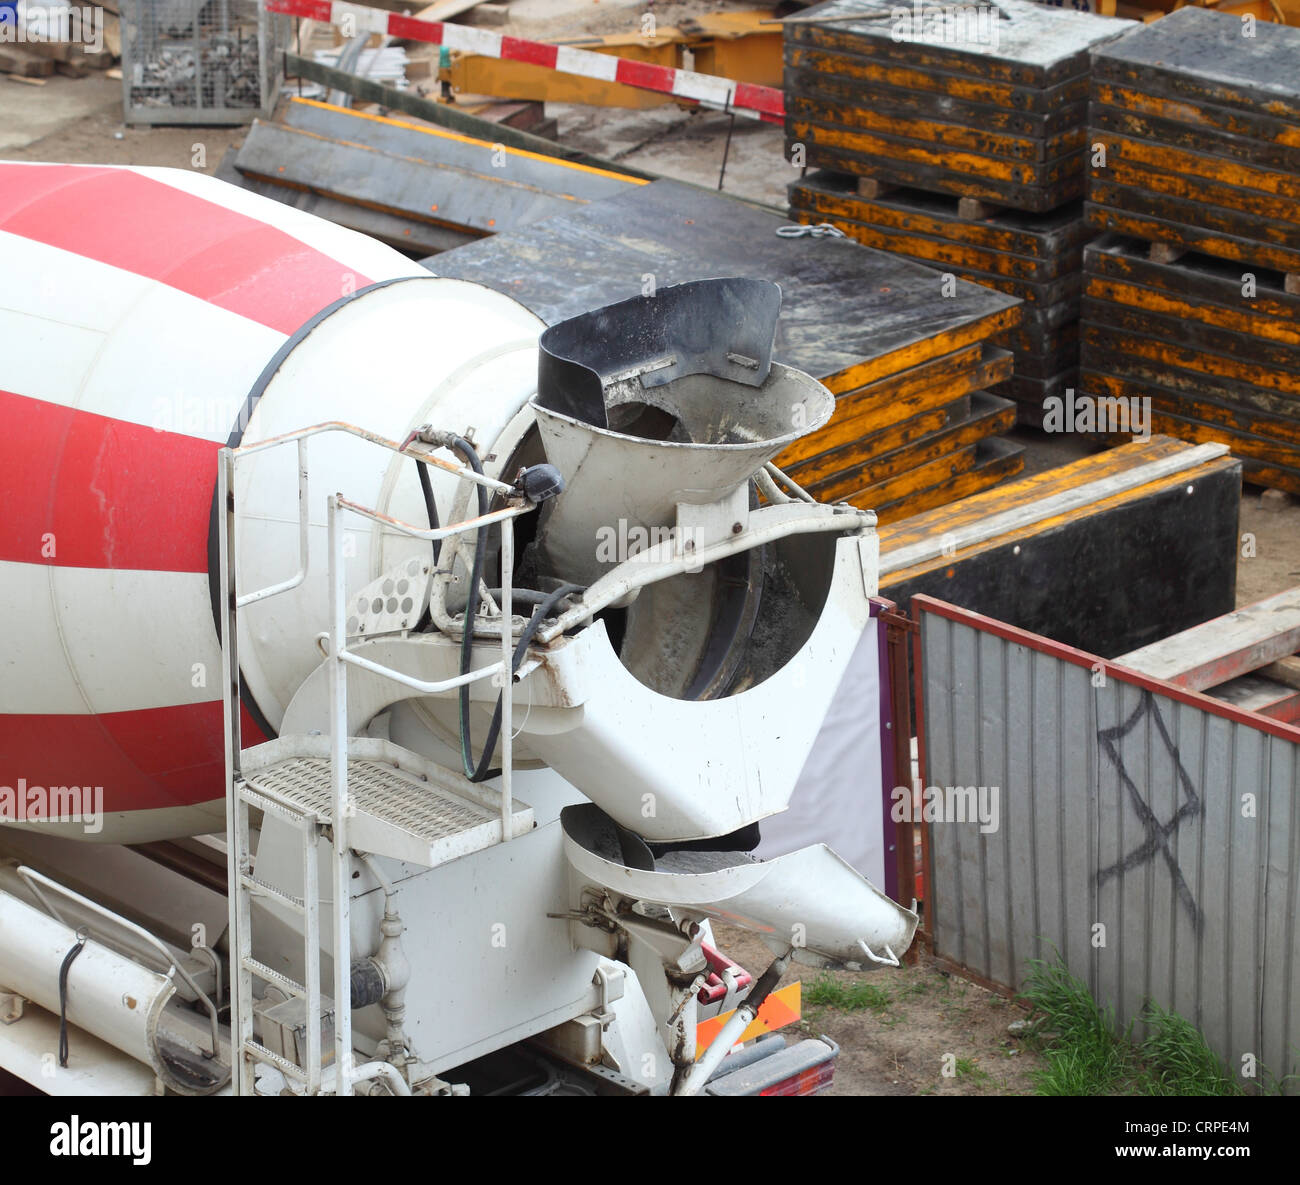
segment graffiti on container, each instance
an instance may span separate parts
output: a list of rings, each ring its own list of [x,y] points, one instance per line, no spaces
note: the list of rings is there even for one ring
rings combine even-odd
[[[1095,884],[1099,887],[1110,879],[1162,857],[1169,869],[1178,899],[1189,915],[1196,931],[1201,929],[1203,917],[1191,889],[1181,871],[1170,841],[1185,821],[1203,814],[1204,806],[1182,763],[1154,696],[1150,691],[1143,690],[1140,703],[1127,720],[1115,727],[1097,730],[1098,745],[1113,765],[1145,832],[1145,840],[1115,863],[1096,872]],[[1182,802],[1168,821],[1161,822],[1126,768],[1119,743],[1149,715],[1172,761]]]

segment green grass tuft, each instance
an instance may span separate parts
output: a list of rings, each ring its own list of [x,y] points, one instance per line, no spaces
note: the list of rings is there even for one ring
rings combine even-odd
[[[1147,1035],[1138,1048],[1146,1064],[1144,1077],[1139,1083],[1144,1093],[1177,1096],[1232,1096],[1245,1094],[1240,1084],[1234,1080],[1194,1026],[1182,1017],[1149,1001],[1138,1019],[1147,1027]]]
[[[878,1013],[888,1009],[892,999],[885,991],[873,984],[864,982],[843,983],[828,975],[821,975],[806,990],[806,1002],[811,1005],[821,1005],[833,1007],[845,1011],[855,1011],[870,1010]]]
[[[1045,1064],[1034,1076],[1036,1094],[1057,1096],[1106,1095],[1224,1096],[1244,1093],[1192,1024],[1180,1016],[1149,1001],[1137,1019],[1148,1033],[1139,1045],[1130,1040],[1132,1031],[1118,1032],[1112,1008],[1098,1006],[1085,983],[1070,973],[1058,955],[1050,962],[1032,959],[1021,996],[1032,1004],[1039,1015],[1037,1034]]]

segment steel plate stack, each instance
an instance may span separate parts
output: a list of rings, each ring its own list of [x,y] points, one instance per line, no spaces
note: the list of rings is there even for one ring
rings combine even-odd
[[[1091,170],[1088,215],[1094,226],[1123,233],[1102,239],[1086,253],[1081,391],[1089,395],[1151,398],[1152,429],[1188,439],[1225,441],[1243,459],[1248,480],[1300,493],[1300,29],[1187,7],[1098,52],[1094,66],[1090,137],[1105,148],[1105,159]]]
[[[1300,273],[1300,28],[1261,22],[1247,25],[1237,16],[1189,6],[1169,15],[1096,54],[1090,112],[1092,139],[1105,146],[1105,159],[1091,169],[1089,216],[1097,227],[1282,272]]]
[[[792,214],[804,223],[831,222],[859,242],[924,263],[963,280],[980,283],[1025,301],[1022,325],[999,336],[996,343],[1014,354],[1014,377],[996,387],[996,392],[1020,403],[1023,419],[1034,421],[1043,399],[1075,384],[1078,364],[1078,320],[1083,246],[1091,234],[1078,201],[1042,214],[1003,209],[979,218],[961,217],[958,198],[915,190],[894,190],[876,199],[859,196],[855,178],[819,171],[790,188]]]
[[[429,254],[558,214],[579,205],[641,186],[644,181],[416,123],[406,119],[350,110],[319,101],[292,98],[281,106],[276,122],[256,120],[239,148],[230,152],[216,173],[224,180],[369,235],[411,254]]]
[[[1085,250],[1084,343],[1080,392],[1096,398],[1151,399],[1149,429],[1194,442],[1226,441],[1243,461],[1247,480],[1300,494],[1300,293],[1287,293],[1280,273],[1252,272],[1252,297],[1244,296],[1242,265],[1204,255],[1184,256],[1172,264],[1151,260],[1147,241],[1106,235]]]
[[[994,389],[1020,403],[1022,419],[1038,421],[1043,399],[1075,385],[1078,372],[1078,320],[1082,245],[1090,235],[1081,201],[1086,181],[1089,50],[1132,29],[1133,24],[1014,0],[953,11],[891,7],[878,0],[831,0],[786,23],[787,155],[823,169],[791,187],[791,211],[801,222],[831,222],[859,241],[1015,296],[1025,302],[1023,323],[995,343],[1014,353],[1015,377]]]

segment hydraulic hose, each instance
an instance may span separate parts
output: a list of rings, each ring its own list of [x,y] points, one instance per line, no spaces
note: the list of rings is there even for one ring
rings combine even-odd
[[[427,465],[416,459],[416,464],[426,509],[429,526],[431,530],[438,530],[440,523]],[[440,562],[441,540],[435,539],[432,544],[435,567]]]
[[[472,653],[474,622],[476,614],[487,543],[487,529],[481,526],[477,531],[468,594],[464,614],[464,628],[460,658],[460,673],[464,675],[469,672]],[[472,745],[469,716],[470,694],[468,683],[459,688],[459,727],[462,763],[466,777],[473,779],[476,767],[472,757]],[[483,475],[482,464],[474,447],[462,437],[456,435],[449,440],[450,447],[459,453],[477,474]],[[488,513],[488,492],[484,485],[475,483],[479,518]]]
[[[532,590],[522,589],[512,591],[512,600],[540,601],[524,629],[512,657],[510,677],[506,679],[497,699],[484,749],[478,761],[474,761],[469,711],[470,691],[468,683],[460,686],[458,695],[459,735],[464,774],[471,782],[481,782],[502,772],[489,766],[500,732],[503,699],[536,631],[558,603],[566,596],[583,590],[577,585],[565,584],[545,596]],[[477,531],[468,595],[464,615],[464,628],[460,657],[460,674],[467,674],[471,667],[474,629],[487,544],[487,528],[481,526]],[[484,475],[482,464],[474,447],[461,436],[448,438],[448,445],[461,455],[477,474]],[[477,483],[478,516],[488,514],[488,495],[486,486]],[[437,514],[429,499],[430,516]]]
[[[512,656],[511,677],[518,671],[528,647],[540,626],[564,597],[583,590],[579,585],[563,584],[542,599],[524,628]],[[479,782],[500,774],[500,768],[489,768],[489,761],[499,739],[504,694],[509,688],[510,680],[506,680],[505,686],[498,695],[483,752],[475,769],[467,775],[472,782]],[[531,596],[539,595],[529,590],[519,590]]]

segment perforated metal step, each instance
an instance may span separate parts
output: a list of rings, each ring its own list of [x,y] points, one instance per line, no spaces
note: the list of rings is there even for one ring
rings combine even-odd
[[[500,799],[493,792],[389,742],[366,738],[351,738],[348,753],[348,795],[356,814],[349,820],[350,842],[359,849],[431,867],[502,842]],[[241,773],[249,787],[292,810],[315,814],[324,825],[332,821],[333,794],[327,737],[284,737],[244,752]],[[533,828],[532,808],[516,800],[512,803],[511,834],[516,837]]]

